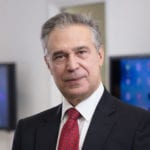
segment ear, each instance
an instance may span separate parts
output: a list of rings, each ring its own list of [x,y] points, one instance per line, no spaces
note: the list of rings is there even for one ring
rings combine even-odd
[[[103,44],[99,49],[98,53],[99,55],[100,63],[101,68],[104,62],[104,51]]]
[[[44,59],[47,66],[49,69],[49,64],[47,56],[44,56]]]
[[[44,59],[47,66],[50,71],[51,75],[52,73],[50,63],[49,58],[46,56],[44,56]]]

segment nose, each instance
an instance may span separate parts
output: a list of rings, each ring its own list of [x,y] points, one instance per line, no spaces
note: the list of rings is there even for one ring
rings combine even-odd
[[[68,58],[66,67],[67,71],[71,72],[77,70],[79,68],[79,64],[78,60],[74,55],[70,55]]]

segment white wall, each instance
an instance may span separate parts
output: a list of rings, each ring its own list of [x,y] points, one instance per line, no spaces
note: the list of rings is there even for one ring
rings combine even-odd
[[[49,91],[49,85],[48,80],[49,76],[46,65],[44,63],[43,59],[43,55],[40,40],[40,30],[41,26],[46,19],[47,21],[48,13],[48,5],[47,0],[26,0],[22,1],[18,0],[0,0],[0,62],[15,62],[17,65],[17,82],[18,104],[18,119],[24,117],[25,117],[43,110],[49,108],[50,104],[48,95]],[[10,133],[6,131],[0,131],[0,150],[10,150],[11,145],[12,141],[13,132]]]
[[[106,0],[106,34],[107,40],[106,38],[107,46],[107,54],[110,55],[116,55],[141,54],[145,54],[149,53],[150,55],[150,41],[149,43],[150,35],[150,1],[148,0]]]

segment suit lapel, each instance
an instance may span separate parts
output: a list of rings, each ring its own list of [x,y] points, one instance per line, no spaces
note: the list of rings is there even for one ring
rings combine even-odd
[[[56,145],[58,134],[60,122],[61,113],[60,109],[56,115],[56,112],[49,116],[49,118],[46,118],[45,122],[38,128],[36,138],[36,143],[35,141],[36,148],[34,149],[39,150],[54,150],[56,149]]]
[[[96,109],[90,125],[86,136],[85,139],[85,141],[83,145],[83,150],[92,150],[90,149],[98,150],[102,150],[105,142],[114,124],[116,119],[115,110],[115,106],[109,93],[105,90],[103,95]]]

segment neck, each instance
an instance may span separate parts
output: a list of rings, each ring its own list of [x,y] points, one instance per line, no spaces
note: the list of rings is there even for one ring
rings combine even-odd
[[[67,101],[73,106],[75,106],[79,104],[79,103],[83,101],[89,97],[97,90],[100,85],[99,83],[97,86],[98,87],[96,87],[92,90],[90,91],[92,92],[80,94],[76,95],[77,94],[73,95],[72,94],[64,96]]]

